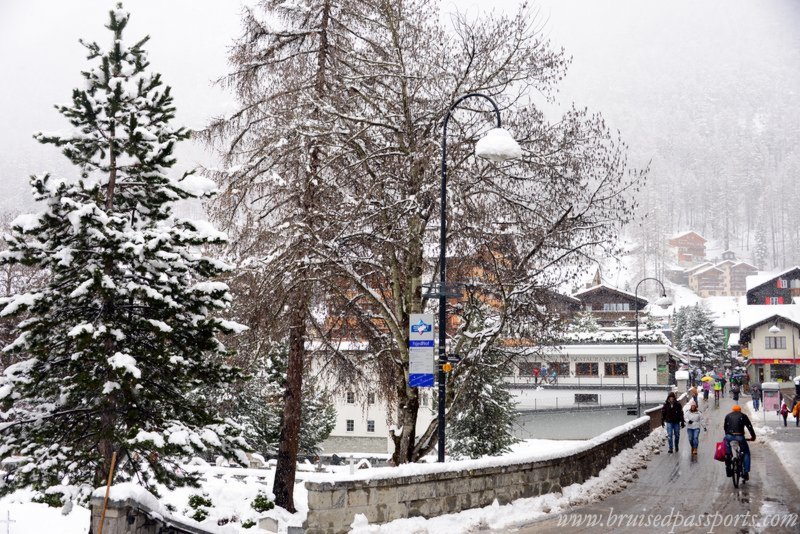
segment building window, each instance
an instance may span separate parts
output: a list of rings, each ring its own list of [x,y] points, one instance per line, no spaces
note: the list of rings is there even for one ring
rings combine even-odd
[[[615,312],[630,311],[630,303],[603,303],[603,311],[610,312]]]
[[[800,279],[793,279],[791,280],[790,281],[790,288],[800,288]]]
[[[599,363],[579,362],[575,362],[575,368],[576,376],[598,376]]]
[[[355,402],[355,396],[354,392],[350,391],[349,390],[346,394],[346,402],[349,404],[354,404]]]
[[[786,349],[786,336],[765,336],[765,349]]]
[[[558,376],[569,376],[570,372],[569,362],[550,362],[548,365],[547,374],[552,375],[554,368]]]
[[[783,304],[783,297],[771,296],[766,298],[766,303],[769,305],[774,305]]]
[[[368,403],[369,405],[375,404],[375,396],[374,392],[369,392],[367,397]]]
[[[346,431],[349,432],[353,432],[354,430],[354,420],[350,419],[346,420]]]
[[[534,369],[541,369],[541,363],[535,362],[519,362],[519,376],[534,376]]]
[[[373,420],[368,420],[367,423],[367,432],[375,432],[375,421]]]
[[[788,280],[786,279],[780,279],[780,277],[777,281],[777,287],[780,288],[787,288],[789,287]]]
[[[604,372],[605,376],[628,376],[628,363],[606,362],[604,365]]]

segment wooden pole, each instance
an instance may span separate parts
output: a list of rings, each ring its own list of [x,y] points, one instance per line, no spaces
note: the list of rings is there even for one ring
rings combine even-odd
[[[115,467],[117,453],[115,450],[112,454],[110,469],[108,475],[107,486],[103,506],[101,513],[100,521],[98,529],[98,534],[102,534],[104,525],[104,521],[109,497],[111,482],[112,484],[113,475]]]

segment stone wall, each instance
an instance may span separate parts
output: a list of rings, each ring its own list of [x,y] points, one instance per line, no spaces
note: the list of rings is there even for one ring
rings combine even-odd
[[[356,514],[364,514],[371,523],[382,523],[401,518],[422,516],[427,518],[490,505],[496,498],[502,505],[516,499],[560,491],[562,487],[585,481],[606,467],[612,457],[646,437],[652,429],[660,426],[660,409],[656,409],[649,416],[658,415],[658,425],[650,420],[641,422],[622,432],[609,431],[606,438],[600,437],[593,447],[571,455],[535,462],[441,472],[381,479],[339,481],[335,482],[305,482],[308,493],[308,516],[305,524],[306,534],[337,534],[347,532]]]
[[[107,504],[103,524],[103,534],[206,534],[205,530],[172,520],[166,521],[161,515],[150,510],[144,505],[132,499],[123,500],[109,500]],[[91,533],[98,533],[104,500],[103,498],[93,497],[91,501]]]

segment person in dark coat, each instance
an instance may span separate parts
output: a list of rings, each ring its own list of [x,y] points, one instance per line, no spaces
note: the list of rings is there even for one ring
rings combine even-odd
[[[683,408],[678,401],[674,392],[670,392],[662,408],[662,426],[666,426],[669,448],[667,453],[673,453],[673,442],[675,452],[679,452],[679,447],[680,429],[685,427],[685,422]]]
[[[730,462],[732,453],[730,443],[732,441],[738,441],[744,454],[743,477],[745,481],[749,478],[750,464],[750,452],[745,435],[745,429],[747,429],[751,436],[751,441],[755,441],[756,437],[754,429],[748,417],[742,412],[739,405],[734,405],[731,412],[725,416],[723,428],[725,435],[724,440],[726,447],[726,470],[730,477]]]
[[[753,406],[755,411],[759,411],[759,407],[761,399],[761,392],[760,388],[757,384],[753,384],[751,388],[751,393],[753,402]]]

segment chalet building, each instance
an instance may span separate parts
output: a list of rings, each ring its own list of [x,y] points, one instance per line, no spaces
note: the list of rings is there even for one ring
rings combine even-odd
[[[748,365],[748,372],[751,378],[759,383],[787,381],[800,374],[800,305],[755,305],[744,307],[741,312],[742,329],[738,340],[742,354],[749,358]]]
[[[685,264],[695,263],[705,260],[706,254],[705,244],[707,240],[694,231],[687,231],[674,236],[668,240],[668,246],[673,249],[675,256],[674,256],[678,263]]]
[[[599,284],[577,292],[571,295],[581,301],[583,311],[591,312],[601,326],[611,326],[618,321],[622,321],[631,326],[634,325],[636,310],[642,311],[648,305],[648,300],[642,297],[638,297],[633,294],[610,286],[606,284]]]
[[[736,258],[735,252],[734,252],[730,250],[725,250],[727,251],[722,252],[721,256],[723,260],[731,260],[735,262]]]
[[[746,299],[748,305],[786,305],[793,304],[793,299],[800,299],[800,267],[794,267],[779,273],[770,275],[748,276],[746,280]]]
[[[757,275],[758,271],[757,267],[745,262],[738,262],[731,266],[728,271],[728,294],[732,296],[744,296],[746,293],[746,281],[747,277]]]
[[[546,307],[548,312],[557,314],[563,321],[568,322],[572,320],[577,313],[581,311],[582,307],[582,303],[579,299],[572,296],[566,295],[553,291],[547,291],[543,292],[540,299]]]
[[[745,262],[737,262],[733,260],[724,260],[716,264],[706,262],[686,270],[689,287],[695,291],[698,295],[705,298],[715,296],[743,296],[746,291],[746,278],[757,273],[757,268]]]
[[[696,293],[702,297],[718,296],[725,295],[726,291],[725,284],[725,271],[713,265],[694,271],[688,278],[690,288]]]

